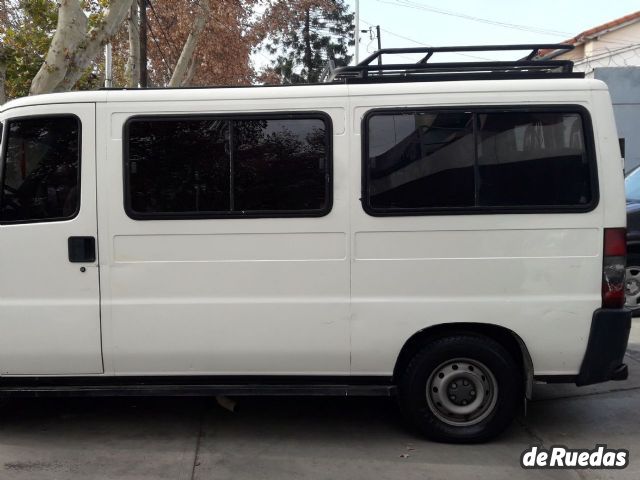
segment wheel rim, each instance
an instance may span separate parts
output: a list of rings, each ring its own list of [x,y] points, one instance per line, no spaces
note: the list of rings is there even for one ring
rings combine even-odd
[[[625,283],[625,302],[628,307],[637,308],[640,306],[640,266],[630,266],[626,268]]]
[[[496,404],[498,392],[498,385],[493,374],[485,365],[478,361],[465,358],[458,358],[441,363],[428,378],[426,396],[430,410],[442,421],[450,425],[459,426],[470,426],[479,423],[490,415]]]

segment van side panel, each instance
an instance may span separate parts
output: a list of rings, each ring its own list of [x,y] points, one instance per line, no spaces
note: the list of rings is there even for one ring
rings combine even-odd
[[[586,347],[592,315],[601,304],[602,230],[603,215],[611,185],[606,183],[600,187],[600,201],[596,209],[583,213],[551,213],[399,216],[375,217],[366,214],[359,202],[351,206],[352,244],[352,375],[390,375],[403,343],[415,333],[435,324],[462,322],[488,323],[503,326],[520,336],[530,352],[536,375],[572,375],[578,372]],[[450,106],[497,105],[497,96],[494,92],[421,93],[418,86],[408,86],[416,90],[410,95],[382,95],[378,86],[350,86],[353,139],[351,143],[351,187],[355,192],[361,189],[361,121],[369,110],[394,106]],[[512,83],[499,97],[500,105],[535,105],[570,104],[584,107],[597,119],[606,106],[590,104],[590,91],[555,91],[536,88],[531,91],[518,91]],[[479,81],[473,87],[484,90]],[[599,125],[593,125],[597,136]]]
[[[283,100],[240,100],[222,105],[218,102],[113,103],[100,106],[101,129],[109,139],[103,147],[106,155],[100,165],[99,216],[103,289],[102,304],[106,369],[118,375],[312,374],[335,375],[349,373],[349,269],[347,161],[348,141],[345,128],[343,99],[309,99],[292,109],[305,111],[304,104],[326,112],[333,122],[333,208],[328,215],[315,218],[264,218],[153,220],[133,220],[126,215],[123,204],[123,125],[130,116],[174,113],[275,112],[282,109]]]
[[[613,110],[609,93],[605,90],[592,90],[592,96],[594,131],[596,129],[599,166],[600,189],[607,194],[603,196],[604,217],[603,222],[605,228],[614,228],[626,226],[626,202],[624,186],[624,162],[621,155]]]

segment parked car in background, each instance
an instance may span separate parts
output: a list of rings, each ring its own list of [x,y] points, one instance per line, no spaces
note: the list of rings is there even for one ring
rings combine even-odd
[[[636,168],[625,177],[625,184],[627,219],[627,262],[625,287],[626,303],[635,316],[640,316],[640,168]]]

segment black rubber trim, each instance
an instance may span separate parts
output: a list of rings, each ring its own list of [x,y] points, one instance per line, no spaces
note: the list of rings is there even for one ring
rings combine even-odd
[[[123,199],[125,212],[129,218],[139,221],[154,220],[195,220],[218,219],[271,218],[311,218],[327,216],[332,210],[333,206],[333,124],[331,116],[324,111],[312,110],[300,111],[263,112],[215,113],[200,112],[187,114],[181,113],[167,113],[136,115],[127,118],[123,125],[123,138],[122,142],[123,154]],[[202,120],[212,120],[212,118],[231,122],[245,120],[302,120],[315,119],[320,120],[325,124],[326,158],[325,181],[325,203],[320,209],[296,210],[261,210],[198,212],[139,212],[134,210],[131,205],[130,185],[129,130],[131,123],[143,121]]]
[[[0,397],[104,397],[127,396],[215,396],[220,395],[235,396],[395,396],[395,386],[387,385],[282,385],[178,385],[133,385],[116,387],[87,385],[89,386],[63,387],[6,387],[0,388]]]
[[[533,377],[535,381],[553,384],[562,383],[576,383],[577,375],[538,375]]]
[[[52,113],[50,114],[36,114],[6,118],[3,127],[7,131],[0,133],[0,139],[5,138],[0,157],[0,182],[2,185],[2,190],[0,190],[0,225],[11,225],[34,224],[68,221],[76,218],[80,213],[82,197],[82,170],[83,126],[82,121],[78,115],[71,113]],[[4,172],[9,139],[9,129],[12,122],[31,120],[46,119],[49,118],[71,118],[77,120],[78,132],[78,153],[77,184],[78,198],[76,208],[73,213],[64,217],[50,217],[30,219],[10,220],[6,220],[2,219],[2,208],[4,201]],[[95,113],[95,103],[94,106],[94,115]],[[67,104],[72,106],[75,104]]]
[[[428,107],[424,106],[408,107],[388,107],[371,109],[365,113],[361,122],[361,202],[363,210],[370,216],[376,217],[395,216],[475,215],[500,214],[578,213],[587,213],[593,211],[598,206],[600,198],[594,130],[590,113],[585,107],[575,104],[547,104],[545,105],[480,105]],[[533,112],[540,113],[574,113],[580,115],[583,126],[583,132],[585,144],[585,152],[590,168],[590,178],[592,198],[588,204],[582,205],[531,205],[509,206],[482,206],[478,205],[458,207],[400,208],[382,208],[370,206],[369,189],[369,122],[372,116],[385,115],[408,114],[415,112],[427,113],[434,112],[443,113],[462,111],[469,112],[474,115],[488,113]],[[477,142],[474,127],[474,142]],[[478,163],[476,158],[474,164]]]
[[[8,377],[0,378],[0,397],[82,396],[210,396],[221,395],[244,396],[262,395],[267,396],[390,396],[396,393],[390,377],[345,377],[303,376],[237,376],[193,377],[186,376],[176,377],[119,377],[96,376],[92,377]]]
[[[625,380],[628,376],[628,369],[623,361],[627,347],[631,324],[631,312],[627,309],[599,309],[594,312],[586,351],[579,374],[574,382],[579,386],[588,385],[613,380]]]

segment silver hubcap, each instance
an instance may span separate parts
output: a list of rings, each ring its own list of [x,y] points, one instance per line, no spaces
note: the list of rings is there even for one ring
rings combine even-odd
[[[427,382],[427,390],[426,395],[429,408],[438,418],[449,425],[460,426],[468,426],[477,424],[487,417],[493,410],[497,402],[498,387],[495,378],[491,372],[485,365],[478,361],[464,358],[458,358],[443,363],[434,370]]]
[[[635,308],[640,306],[640,266],[631,266],[626,268],[625,285],[625,302],[628,307]]]

